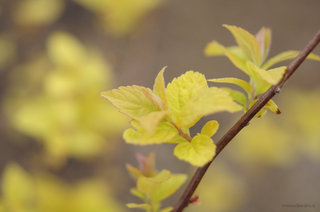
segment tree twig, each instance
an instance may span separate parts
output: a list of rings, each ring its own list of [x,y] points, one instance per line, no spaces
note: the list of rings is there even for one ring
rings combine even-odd
[[[207,170],[210,165],[219,154],[224,148],[249,122],[265,105],[273,96],[280,92],[280,90],[284,84],[296,70],[303,62],[311,51],[317,46],[320,41],[320,28],[315,36],[314,36],[296,58],[290,63],[285,72],[282,78],[279,83],[275,85],[268,89],[248,111],[235,123],[219,141],[217,144],[216,154],[212,160],[202,167],[198,168],[192,178],[180,199],[173,210],[173,212],[181,212],[189,204],[193,194]]]

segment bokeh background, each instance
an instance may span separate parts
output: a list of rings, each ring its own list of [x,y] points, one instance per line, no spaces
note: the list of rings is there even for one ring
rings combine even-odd
[[[125,144],[120,135],[128,124],[128,120],[100,97],[100,92],[122,85],[136,84],[151,87],[156,74],[164,66],[169,66],[164,76],[167,82],[188,70],[200,71],[210,78],[233,76],[245,79],[247,78],[225,58],[206,58],[203,53],[204,46],[213,39],[227,45],[234,44],[233,38],[221,24],[239,25],[254,34],[263,26],[271,27],[273,34],[270,56],[285,50],[300,50],[319,28],[320,12],[320,0],[223,1],[217,0],[66,0],[1,0],[0,5],[0,172],[1,185],[0,212],[47,212],[128,211],[124,203],[139,201],[130,195],[129,189],[135,185],[127,173],[125,163],[136,165],[135,154],[139,152],[146,155],[155,151],[158,169],[168,169],[175,173],[186,173],[191,176],[195,168],[172,157],[172,145],[140,147]],[[200,205],[192,205],[185,211],[217,211],[221,212],[236,211],[318,211],[320,206],[320,105],[320,62],[306,61],[275,99],[282,111],[282,115],[267,114],[265,118],[253,120],[249,126],[242,131],[217,159],[196,192],[200,197]],[[205,118],[191,131],[195,134],[206,120],[217,119],[221,126],[213,140],[218,140],[241,114],[228,114],[224,113]],[[173,205],[180,196],[176,194],[164,204]],[[319,46],[314,53],[320,54]]]

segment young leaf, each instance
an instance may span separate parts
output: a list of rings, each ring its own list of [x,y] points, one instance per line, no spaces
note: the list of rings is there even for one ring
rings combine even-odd
[[[138,154],[137,152],[136,157],[139,163],[139,170],[141,170],[142,174],[147,177],[151,177],[157,174],[158,173],[155,169],[154,167],[155,163],[155,157],[154,153],[151,153],[146,157],[139,153]]]
[[[278,67],[273,69],[267,70],[262,69],[250,62],[247,63],[248,68],[252,70],[252,72],[256,73],[258,75],[251,74],[251,76],[255,78],[257,76],[263,80],[273,85],[277,84],[283,76],[284,73],[287,67],[285,66]]]
[[[175,127],[168,123],[164,122],[165,123],[161,123],[155,128],[154,132],[151,133],[147,131],[140,126],[136,124],[137,126],[136,125],[137,130],[130,128],[124,131],[123,137],[127,143],[131,144],[140,145],[144,145],[157,144],[164,143],[168,142],[175,137],[178,133],[177,129]]]
[[[256,36],[256,38],[260,46],[262,59],[262,63],[265,60],[268,55],[271,43],[271,30],[269,28],[263,27],[259,30],[259,31]]]
[[[213,158],[215,154],[216,147],[212,140],[208,136],[199,134],[193,138],[191,142],[184,142],[180,143],[176,146],[174,150],[174,154],[178,159],[186,161],[195,166],[203,166]]]
[[[229,77],[227,78],[209,79],[208,81],[212,82],[223,83],[229,83],[239,86],[246,91],[249,96],[250,94],[250,84],[247,82],[243,80],[236,78]]]
[[[232,33],[237,43],[241,48],[248,58],[255,64],[259,66],[261,63],[261,50],[258,42],[256,38],[251,34],[245,30],[237,26],[223,25],[225,27]]]
[[[199,91],[203,89],[208,87],[206,79],[204,75],[198,72],[189,71],[177,78],[173,79],[173,81],[167,85],[166,93],[170,110],[173,112],[173,121],[175,122],[176,118],[180,115],[181,112],[183,107],[193,98],[198,95]]]
[[[247,109],[247,98],[242,92],[228,88],[224,87],[222,88],[220,88],[228,92],[231,97],[232,97],[232,99],[242,105],[244,111],[248,110]],[[248,96],[250,95],[249,93]]]
[[[131,188],[130,191],[131,194],[143,200],[147,199],[146,198],[145,194],[139,191],[139,190],[135,188]],[[137,177],[136,181],[138,179]]]
[[[246,62],[245,64],[246,58],[246,57],[241,54],[243,52],[238,50],[236,51],[232,51],[230,50],[231,48],[234,49],[234,47],[228,48],[226,48],[222,45],[215,41],[212,41],[206,46],[205,51],[205,55],[208,56],[217,56],[224,55],[228,57],[228,58],[234,65],[245,73],[247,73]]]
[[[215,134],[219,127],[219,123],[217,121],[213,120],[209,121],[205,124],[201,130],[201,134],[206,136],[211,137]]]
[[[184,128],[188,128],[194,125],[201,117],[218,112],[226,111],[231,112],[235,112],[241,110],[241,108],[238,104],[234,102],[229,93],[219,88],[213,87],[209,87],[211,88],[203,89],[198,95],[191,98],[187,104],[185,104],[180,113],[176,115],[176,123],[178,127]]]
[[[154,84],[153,88],[153,92],[162,100],[163,104],[163,109],[166,110],[168,109],[168,104],[166,95],[165,90],[165,83],[164,79],[163,74],[166,69],[166,67],[164,67],[159,73],[156,78]]]
[[[109,101],[116,107],[120,110],[119,111],[130,117],[134,119],[139,120],[139,118],[147,115],[152,112],[157,111],[159,111],[159,108],[154,104],[152,100],[146,96],[146,92],[148,91],[148,88],[143,87],[134,85],[134,86],[119,87],[118,89],[114,89],[110,91],[104,92],[101,95]]]
[[[286,51],[281,53],[271,58],[263,64],[262,68],[264,69],[268,69],[269,68],[275,64],[286,60],[292,59],[298,56],[299,52],[300,51]],[[320,61],[320,56],[315,54],[310,53],[307,57],[307,59],[313,60]]]
[[[184,183],[186,179],[186,175],[182,174],[171,174],[170,171],[166,170],[162,170],[159,174],[154,177],[146,177],[142,176],[138,179],[137,184],[137,189],[143,193],[148,197],[151,197],[152,202],[159,202],[166,198],[170,196]]]

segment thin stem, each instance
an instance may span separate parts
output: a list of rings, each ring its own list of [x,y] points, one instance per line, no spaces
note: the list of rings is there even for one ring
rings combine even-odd
[[[207,170],[210,165],[219,154],[224,148],[249,122],[265,105],[273,96],[280,92],[280,90],[284,84],[291,76],[296,70],[303,62],[311,51],[317,46],[320,41],[320,28],[315,36],[314,36],[296,58],[290,63],[285,72],[282,78],[279,83],[273,86],[265,92],[251,108],[235,123],[219,141],[217,144],[216,154],[212,160],[202,167],[198,168],[193,176],[187,187],[172,212],[181,212],[184,208],[188,206],[190,200],[193,194]]]
[[[186,139],[187,141],[191,142],[192,140],[192,138],[188,134],[183,132],[181,128],[179,128],[172,120],[171,123],[178,131],[179,135]]]

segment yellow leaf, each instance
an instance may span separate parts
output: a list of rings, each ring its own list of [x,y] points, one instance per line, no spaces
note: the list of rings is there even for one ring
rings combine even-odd
[[[285,66],[278,67],[273,69],[267,70],[262,69],[252,63],[248,62],[247,64],[251,69],[252,71],[256,73],[258,77],[267,82],[273,85],[277,84],[283,76],[284,73],[287,67]],[[251,75],[254,76],[256,75]]]
[[[283,61],[292,59],[298,56],[299,52],[300,51],[287,51],[280,53],[275,56],[271,58],[263,64],[262,68],[265,69],[266,69],[278,63]],[[308,59],[318,61],[320,61],[320,56],[315,54],[310,53],[307,58]]]
[[[183,128],[188,128],[192,126],[204,116],[207,115],[219,112],[227,111],[228,112],[235,112],[241,110],[241,106],[234,102],[228,92],[222,89],[214,87],[211,87],[206,89],[202,89],[198,94],[188,101],[181,110],[181,111],[176,117],[176,123],[178,127]]]
[[[124,132],[123,137],[127,143],[131,144],[140,145],[146,145],[155,144],[166,143],[168,142],[175,137],[178,133],[175,127],[168,123],[161,123],[155,128],[154,132],[151,133],[147,131],[140,127],[136,126],[137,130],[135,130],[132,128],[128,129]]]
[[[164,67],[159,73],[156,78],[154,83],[153,90],[154,94],[156,94],[162,101],[163,105],[163,109],[166,110],[168,109],[168,104],[166,95],[165,90],[165,83],[164,79],[163,74],[166,69],[166,67]]]
[[[213,41],[209,43],[205,49],[205,55],[208,56],[215,56],[224,55],[228,57],[228,58],[234,65],[245,73],[247,73],[247,69],[245,61],[246,59],[241,53],[239,53],[239,50],[235,51],[232,51],[215,41]]]
[[[219,123],[217,121],[213,120],[209,121],[205,124],[201,130],[201,134],[206,136],[211,137],[215,134],[219,127]]]
[[[201,90],[208,87],[206,79],[204,75],[198,72],[189,71],[177,78],[173,79],[173,81],[172,82],[168,84],[166,91],[167,98],[168,100],[168,104],[170,109],[173,113],[173,121],[175,121],[181,112],[183,107],[193,98],[199,94]]]
[[[210,79],[208,81],[212,82],[225,83],[229,83],[234,84],[238,86],[239,86],[246,91],[249,96],[251,91],[249,83],[243,80],[236,78],[229,77],[227,78]]]
[[[104,92],[101,95],[111,102],[113,105],[119,109],[119,111],[132,118],[137,120],[142,117],[147,115],[152,112],[157,111],[160,109],[146,96],[146,92],[145,91],[149,89],[143,87],[134,85],[135,86],[128,86],[124,87],[122,86],[117,89],[114,89],[110,91]]]
[[[155,202],[159,202],[164,199],[165,199],[170,196],[184,183],[186,179],[186,175],[182,174],[172,174],[167,170],[163,170],[155,176],[153,177],[147,177],[143,176],[139,177],[138,181],[137,182],[137,189],[142,192],[146,194],[146,196],[152,197],[151,198],[151,200]]]
[[[184,142],[180,143],[176,146],[174,150],[174,154],[178,159],[186,161],[195,166],[202,166],[209,162],[214,157],[216,149],[216,147],[212,140],[208,136],[199,134],[193,138],[191,142]]]
[[[256,89],[256,93],[257,95],[263,93],[273,85],[277,84],[281,79],[282,78],[284,73],[285,73],[286,67],[284,66],[278,67],[273,69],[267,70],[262,69],[250,62],[247,62],[247,66],[249,71],[250,71],[250,77],[252,77],[254,84],[255,82]]]
[[[138,120],[141,126],[146,130],[151,133],[153,132],[161,120],[168,114],[169,114],[169,111],[154,111],[156,112],[152,112],[147,115],[142,117]]]
[[[239,27],[235,26],[227,25],[222,25],[225,27],[232,33],[237,43],[241,48],[248,58],[255,64],[259,66],[261,63],[261,50],[258,42],[256,38],[251,34],[245,30]]]
[[[143,200],[147,199],[146,198],[144,194],[144,193],[141,192],[135,188],[131,188],[130,191],[131,194]],[[135,180],[137,180],[136,178]]]

